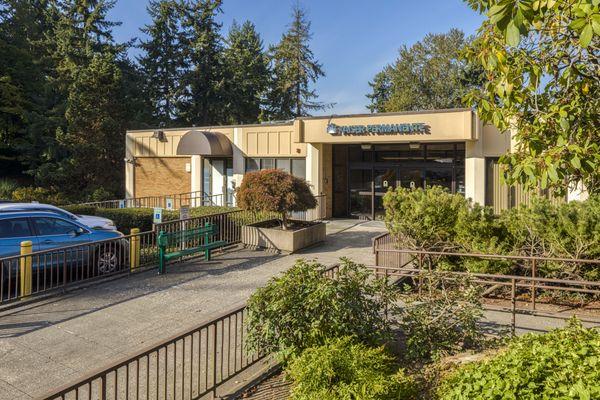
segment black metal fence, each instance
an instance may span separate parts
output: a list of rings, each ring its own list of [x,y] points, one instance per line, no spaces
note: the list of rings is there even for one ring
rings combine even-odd
[[[218,388],[233,377],[265,357],[262,352],[247,352],[244,322],[248,314],[245,306],[227,312],[208,322],[162,341],[139,352],[134,357],[128,357],[100,370],[93,372],[74,383],[66,385],[43,396],[45,400],[98,400],[139,399],[151,400],[199,399],[204,396],[216,398]]]
[[[92,202],[81,203],[75,204],[102,208],[156,208],[154,207],[178,209],[183,205],[192,206],[210,205],[208,206],[221,205],[228,205],[223,195],[209,195],[202,191],[179,193],[156,196],[150,196]]]
[[[10,301],[58,289],[62,289],[71,285],[119,274],[134,272],[155,264],[157,259],[156,242],[156,236],[154,232],[143,232],[117,238],[74,245],[42,251],[28,252],[10,257],[0,258],[0,304]]]
[[[65,289],[70,286],[114,275],[136,272],[149,267],[155,267],[158,263],[157,233],[161,231],[173,232],[200,227],[211,223],[218,227],[218,233],[214,240],[224,241],[229,245],[238,244],[241,239],[241,230],[243,225],[273,218],[274,214],[250,212],[239,210],[181,220],[170,221],[155,225],[155,230],[127,235],[120,238],[98,241],[34,252],[29,252],[9,257],[0,258],[0,304],[53,290]],[[201,253],[190,257],[203,257]],[[182,242],[182,247],[187,244]]]

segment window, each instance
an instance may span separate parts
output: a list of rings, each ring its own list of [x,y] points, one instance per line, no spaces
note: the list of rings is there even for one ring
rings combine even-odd
[[[30,227],[26,218],[17,218],[13,219],[8,219],[0,220],[0,238],[13,238],[26,237],[33,236],[31,232]]]
[[[306,179],[306,160],[304,159],[292,159],[292,173],[294,176]]]
[[[260,168],[260,159],[254,158],[246,158],[246,172],[251,172],[258,171]]]
[[[261,159],[261,170],[270,169],[274,169],[276,168],[275,159],[269,158],[265,158]]]
[[[289,159],[277,159],[276,164],[276,168],[282,170],[286,172],[291,173],[291,160]]]
[[[287,172],[304,179],[306,178],[306,160],[303,158],[246,158],[246,165],[245,172],[251,172],[259,170],[270,169],[276,168]]]
[[[58,235],[62,235],[71,233],[80,229],[77,225],[71,223],[57,218],[52,218],[49,217],[45,218],[33,218],[33,221],[39,236]]]

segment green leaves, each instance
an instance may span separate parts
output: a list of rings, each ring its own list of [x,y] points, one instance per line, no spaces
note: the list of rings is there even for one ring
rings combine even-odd
[[[593,28],[591,22],[590,24],[586,24],[584,28],[582,29],[579,40],[580,40],[580,45],[583,47],[588,47],[592,39],[593,33]]]
[[[506,349],[483,360],[460,367],[453,373],[445,377],[438,391],[441,400],[472,399],[478,398],[491,400],[512,398],[519,399],[533,398],[540,399],[595,399],[600,397],[600,369],[595,367],[600,353],[600,331],[596,329],[584,329],[577,320],[572,320],[567,328],[555,330],[543,335],[529,334],[512,340]]]
[[[508,183],[521,183],[533,191],[539,185],[561,195],[582,182],[591,193],[600,192],[600,171],[591,167],[600,165],[600,126],[598,118],[600,84],[597,60],[600,46],[600,11],[598,1],[592,0],[575,1],[555,0],[502,0],[496,1],[474,0],[488,17],[481,27],[477,38],[465,53],[469,61],[474,64],[482,62],[486,69],[486,79],[480,89],[475,89],[465,98],[469,105],[477,107],[480,117],[486,122],[494,124],[499,130],[513,129],[516,144],[511,155],[502,158],[511,171],[508,175]]]

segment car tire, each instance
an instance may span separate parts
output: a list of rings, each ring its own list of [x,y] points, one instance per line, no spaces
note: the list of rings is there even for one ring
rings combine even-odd
[[[98,249],[96,253],[96,269],[98,276],[113,274],[119,270],[121,265],[121,254],[120,247],[115,245],[104,248]]]

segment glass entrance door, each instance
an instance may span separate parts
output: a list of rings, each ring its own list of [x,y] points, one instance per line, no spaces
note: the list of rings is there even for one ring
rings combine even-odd
[[[374,168],[374,175],[373,183],[374,197],[373,199],[374,203],[374,213],[373,218],[384,214],[383,197],[388,190],[393,190],[397,187],[399,172],[397,167],[388,167],[386,168]]]
[[[370,218],[372,214],[372,169],[350,169],[348,180],[349,186],[349,205],[350,215],[361,218]]]

